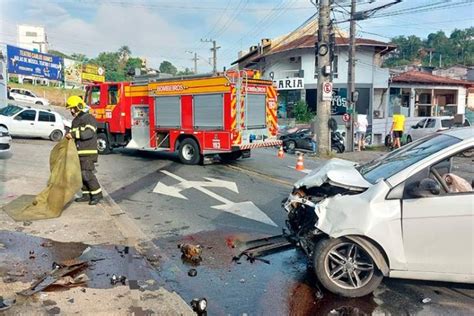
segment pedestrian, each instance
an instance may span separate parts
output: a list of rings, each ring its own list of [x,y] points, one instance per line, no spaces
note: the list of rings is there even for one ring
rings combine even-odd
[[[389,132],[393,133],[393,143],[392,147],[395,148],[400,148],[401,146],[401,140],[404,131],[405,117],[403,114],[394,114],[393,117],[393,121],[391,129],[391,131]]]
[[[89,205],[96,205],[103,197],[100,185],[95,175],[95,164],[98,160],[97,141],[97,132],[96,134],[97,124],[96,119],[91,114],[87,113],[87,106],[80,96],[72,96],[67,99],[66,108],[70,110],[74,118],[72,122],[71,130],[66,135],[66,139],[74,139],[78,152],[80,163],[83,186],[82,189],[82,197],[74,199],[77,202],[89,202]]]
[[[356,138],[358,145],[358,151],[365,150],[365,141],[368,124],[367,115],[359,114],[357,115],[356,130]]]

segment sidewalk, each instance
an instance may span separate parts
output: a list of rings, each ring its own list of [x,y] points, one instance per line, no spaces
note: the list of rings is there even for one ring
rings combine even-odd
[[[14,222],[1,208],[22,194],[36,195],[45,185],[48,178],[48,156],[50,143],[40,143],[29,146],[16,146],[13,157],[0,162],[2,186],[0,188],[0,307],[2,295],[4,299],[16,297],[17,303],[5,315],[30,314],[68,314],[121,315],[155,313],[161,315],[193,315],[192,309],[175,293],[171,293],[159,286],[160,281],[155,278],[154,269],[133,247],[148,239],[138,227],[107,194],[103,202],[96,206],[91,206],[81,203],[72,203],[63,212],[60,218],[28,222]],[[50,271],[52,262],[76,258],[89,247],[103,258],[84,270],[89,280],[84,287],[77,287],[64,291],[40,292],[26,299],[14,294],[30,287],[31,283],[42,274]],[[111,285],[109,280],[112,274],[125,275],[129,280],[124,284]],[[126,252],[117,252],[124,246],[129,246]],[[159,258],[159,252],[153,255]]]

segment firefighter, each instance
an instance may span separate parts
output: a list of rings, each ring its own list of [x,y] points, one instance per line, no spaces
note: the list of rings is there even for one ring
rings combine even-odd
[[[80,163],[81,172],[83,184],[82,191],[82,197],[74,199],[77,202],[89,202],[89,205],[96,205],[103,197],[100,185],[95,175],[95,164],[98,158],[97,143],[97,136],[96,132],[97,124],[96,120],[91,114],[87,113],[87,106],[80,96],[72,96],[67,99],[66,108],[70,110],[74,118],[72,122],[72,126],[70,132],[65,135],[66,139],[74,139],[78,152]]]

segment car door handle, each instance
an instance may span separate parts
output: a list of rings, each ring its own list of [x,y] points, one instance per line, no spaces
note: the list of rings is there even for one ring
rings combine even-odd
[[[34,123],[30,123],[30,125],[34,125]]]

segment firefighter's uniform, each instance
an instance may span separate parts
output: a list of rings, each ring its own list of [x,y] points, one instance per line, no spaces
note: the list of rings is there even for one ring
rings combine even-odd
[[[98,181],[95,175],[95,164],[98,160],[97,141],[97,132],[96,134],[97,124],[96,119],[90,114],[83,111],[81,107],[85,106],[81,98],[78,109],[82,110],[73,119],[70,132],[72,137],[75,141],[79,157],[83,184],[82,191],[82,198],[76,199],[76,201],[90,201],[89,204],[96,204],[102,197],[102,190]],[[68,101],[68,106],[70,107],[69,99]]]

